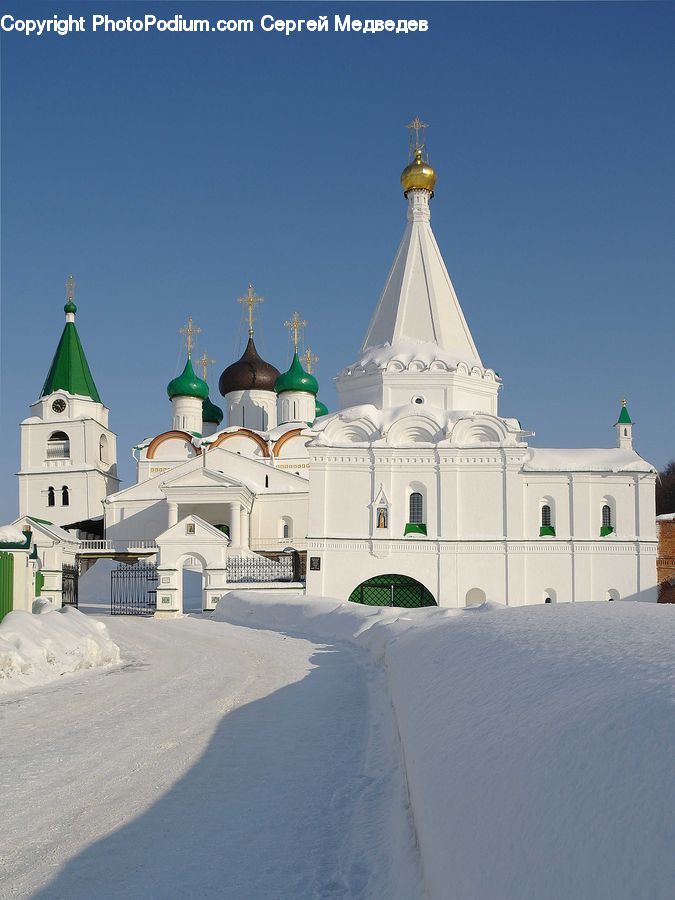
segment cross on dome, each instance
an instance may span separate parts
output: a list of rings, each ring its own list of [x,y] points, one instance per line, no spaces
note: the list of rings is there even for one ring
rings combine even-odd
[[[254,318],[254,308],[255,304],[264,302],[264,297],[255,295],[252,283],[249,282],[246,296],[238,298],[237,302],[248,306],[248,329],[249,337],[252,337],[254,332],[253,326]]]
[[[309,374],[313,374],[313,368],[314,364],[319,362],[319,357],[314,354],[309,347],[303,352],[302,358],[304,361],[306,370]]]
[[[73,275],[70,273],[65,284],[66,290],[66,298],[69,303],[74,301],[76,282]]]
[[[410,130],[410,148],[411,158],[415,151],[422,151],[425,147],[425,132],[428,125],[422,122],[417,115],[406,127]],[[422,133],[422,141],[420,142],[419,137],[421,131]]]
[[[207,351],[204,351],[198,361],[198,364],[201,365],[203,374],[203,380],[206,381],[207,379],[207,372],[208,366],[215,363],[215,360],[208,357]]]
[[[179,328],[179,333],[186,336],[187,350],[188,357],[190,358],[194,341],[194,336],[201,333],[202,329],[193,325],[193,320],[191,316],[188,317],[187,326]]]
[[[307,326],[307,321],[300,318],[300,314],[295,310],[291,319],[284,322],[284,326],[288,328],[290,334],[291,332],[295,351],[297,354],[299,343],[299,332]]]

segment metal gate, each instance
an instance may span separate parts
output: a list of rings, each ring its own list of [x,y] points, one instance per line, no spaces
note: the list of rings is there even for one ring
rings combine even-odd
[[[374,577],[360,584],[350,595],[349,601],[369,605],[414,608],[435,606],[436,602],[428,589],[423,585],[411,577],[393,574],[389,574]]]
[[[111,615],[125,615],[152,616],[156,609],[156,587],[158,580],[156,565],[140,562],[134,565],[120,564],[111,571]]]
[[[62,604],[78,608],[79,586],[79,571],[77,565],[64,565],[62,569]]]

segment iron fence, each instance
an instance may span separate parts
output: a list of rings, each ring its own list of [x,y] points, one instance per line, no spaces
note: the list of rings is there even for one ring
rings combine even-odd
[[[156,586],[158,582],[157,570],[155,566],[147,563],[139,563],[132,565],[122,563],[111,571],[111,615],[123,615],[152,616],[156,609]]]
[[[287,552],[259,554],[252,556],[229,556],[227,566],[227,581],[233,583],[263,583],[286,582],[303,582],[305,578],[305,555],[295,551]]]
[[[79,570],[77,565],[73,565],[65,564],[62,569],[62,604],[72,606],[78,609],[79,593]]]

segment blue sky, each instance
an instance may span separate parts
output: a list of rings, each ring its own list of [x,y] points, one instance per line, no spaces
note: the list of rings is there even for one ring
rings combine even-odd
[[[179,329],[189,313],[203,330],[198,348],[217,360],[209,378],[216,403],[218,373],[238,355],[242,334],[238,298],[250,279],[265,298],[257,334],[259,350],[281,369],[288,363],[288,338],[282,323],[296,307],[309,322],[306,339],[317,354],[321,399],[334,409],[333,377],[356,353],[405,226],[405,205],[397,179],[408,158],[405,123],[418,113],[428,124],[429,155],[439,174],[431,221],[483,360],[504,377],[500,413],[518,417],[539,446],[611,446],[621,397],[628,396],[638,451],[659,467],[675,456],[673,365],[675,65],[672,49],[675,7],[668,3],[340,3],[42,4],[14,3],[14,15],[90,14],[235,17],[301,17],[345,11],[361,18],[427,18],[427,34],[164,34],[2,35],[2,448],[0,452],[0,508],[6,521],[16,513],[19,423],[37,397],[63,326],[64,281],[71,271],[77,279],[78,327],[100,394],[111,411],[123,481],[133,481],[130,446],[172,424],[165,384],[182,368]]]

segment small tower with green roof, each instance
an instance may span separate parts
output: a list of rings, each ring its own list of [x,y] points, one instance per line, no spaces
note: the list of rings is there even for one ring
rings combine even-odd
[[[202,427],[201,431],[203,436],[209,436],[215,433],[218,429],[223,420],[224,415],[222,409],[211,401],[208,395],[202,402]],[[208,366],[216,361],[209,358],[207,352],[204,351],[198,361],[202,369],[203,381],[208,384],[207,377]]]
[[[173,413],[172,429],[188,432],[196,436],[202,436],[202,410],[203,402],[207,399],[209,391],[207,383],[194,372],[191,358],[194,336],[202,330],[193,326],[193,320],[189,316],[187,326],[179,330],[186,335],[187,345],[187,359],[183,370],[180,375],[171,380],[167,386],[167,394],[172,403]]]
[[[633,424],[627,408],[627,402],[624,398],[622,402],[620,413],[617,421],[615,427],[617,434],[617,447],[621,449],[633,450],[632,437],[632,430]]]
[[[21,467],[19,473],[19,510],[21,515],[31,515],[59,525],[100,518],[103,512],[102,501],[119,487],[116,463],[116,435],[108,429],[109,412],[101,400],[76,327],[75,280],[71,274],[66,283],[65,324],[38,399],[31,406],[31,416],[21,424]]]
[[[301,319],[298,313],[294,311],[292,319],[284,323],[290,330],[294,348],[293,358],[289,369],[277,378],[275,384],[275,389],[277,396],[277,419],[279,425],[298,422],[312,424],[316,416],[316,398],[319,388],[318,382],[314,376],[303,368],[298,355],[299,331],[308,324]]]

